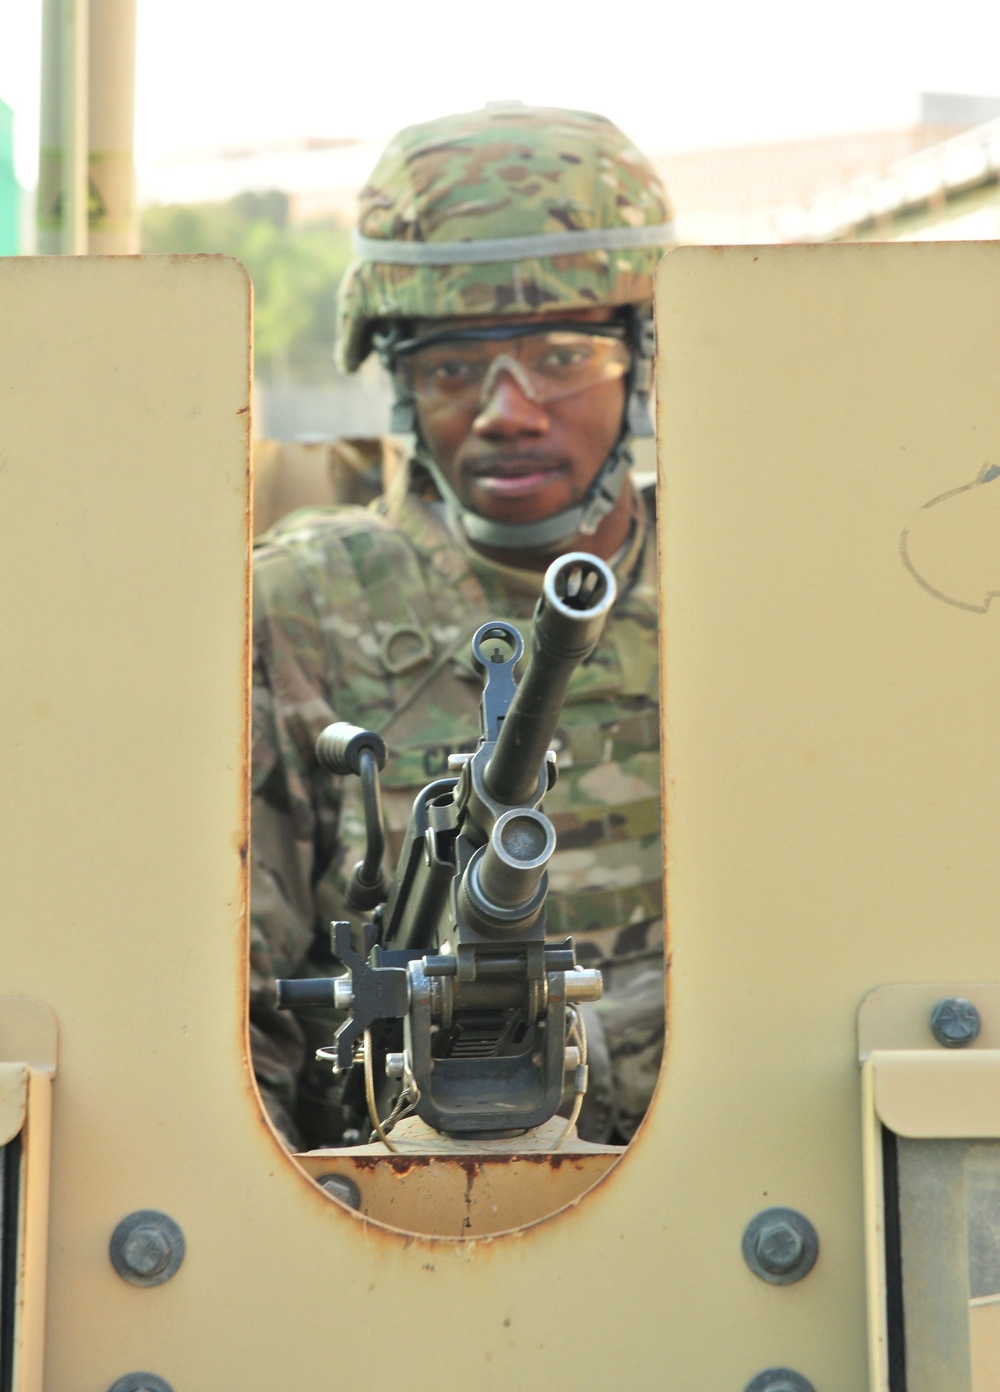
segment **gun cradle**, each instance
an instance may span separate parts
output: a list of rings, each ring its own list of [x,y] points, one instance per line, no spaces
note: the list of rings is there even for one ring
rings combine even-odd
[[[401,1081],[408,1108],[436,1131],[456,1137],[516,1135],[550,1120],[560,1106],[568,1071],[578,1100],[586,1090],[586,1046],[575,1004],[601,996],[601,974],[577,968],[572,940],[549,945],[545,933],[546,868],[556,846],[555,830],[540,806],[557,773],[550,747],[571,673],[594,650],[615,595],[614,577],[602,560],[573,552],[549,566],[533,624],[531,661],[519,685],[513,673],[525,647],[517,628],[500,620],[483,625],[472,639],[473,656],[485,675],[479,747],[461,760],[459,776],[430,783],[416,798],[393,883],[364,926],[363,951],[355,951],[347,921],[332,925],[332,950],[351,978],[278,982],[279,1005],[328,1005],[348,1012],[331,1046],[316,1055],[342,1073],[362,1061],[372,1121],[383,1135],[373,1104],[371,1051],[376,1037],[382,1049],[392,1021],[403,1021],[403,1049],[385,1053],[386,1074]],[[370,909],[383,841],[378,819],[377,773],[386,755],[378,735],[335,724],[321,734],[316,750],[323,765],[336,773],[357,772],[364,784],[369,853],[355,869],[349,900]]]

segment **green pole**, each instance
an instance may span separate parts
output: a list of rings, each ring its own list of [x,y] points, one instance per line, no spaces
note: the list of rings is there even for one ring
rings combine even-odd
[[[15,176],[13,150],[13,112],[4,102],[0,101],[0,255],[16,255],[19,250],[20,189]]]

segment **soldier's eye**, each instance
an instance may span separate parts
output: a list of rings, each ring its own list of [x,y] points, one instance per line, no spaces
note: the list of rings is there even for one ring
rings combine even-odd
[[[562,374],[588,365],[594,356],[593,351],[589,345],[567,346],[551,346],[538,360],[536,366],[542,372],[553,374]]]
[[[442,391],[452,391],[463,388],[476,382],[482,377],[482,365],[477,361],[467,357],[451,356],[441,356],[420,365],[419,376],[429,388]]]

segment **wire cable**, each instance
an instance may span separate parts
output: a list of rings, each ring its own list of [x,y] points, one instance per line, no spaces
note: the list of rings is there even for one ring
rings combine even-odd
[[[586,1028],[581,1013],[575,1004],[569,1004],[566,1009],[570,1022],[567,1034],[567,1044],[575,1040],[580,1051],[580,1063],[575,1072],[576,1089],[573,1106],[567,1124],[553,1150],[558,1151],[563,1145],[575,1127],[580,1114],[587,1087],[588,1076],[587,1061],[587,1045]]]

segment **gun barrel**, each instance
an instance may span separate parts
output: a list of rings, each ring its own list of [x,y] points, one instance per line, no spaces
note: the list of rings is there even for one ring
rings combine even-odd
[[[614,574],[603,560],[584,552],[571,552],[554,561],[545,573],[541,596],[535,613],[530,661],[501,726],[494,751],[483,773],[485,788],[495,800],[512,806],[529,800],[538,786],[539,772],[553,738],[568,684],[575,668],[594,651],[616,595]]]

